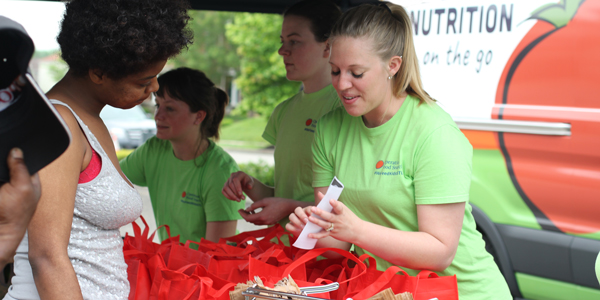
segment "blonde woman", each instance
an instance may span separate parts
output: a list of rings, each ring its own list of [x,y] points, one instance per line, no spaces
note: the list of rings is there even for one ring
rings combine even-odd
[[[468,201],[471,176],[472,147],[453,121],[422,88],[416,56],[412,40],[411,21],[402,7],[385,3],[381,5],[362,5],[346,12],[334,27],[331,34],[332,50],[330,60],[333,84],[344,106],[324,116],[318,124],[313,145],[313,185],[317,201],[331,199],[321,199],[334,175],[346,186],[338,202],[332,201],[333,210],[330,214],[315,207],[295,209],[286,228],[297,234],[309,220],[323,228],[321,232],[309,236],[319,239],[316,247],[333,247],[348,249],[353,244],[358,254],[368,253],[377,259],[377,268],[384,270],[393,265],[398,265],[414,276],[421,269],[435,270],[439,275],[457,275],[460,299],[512,299],[508,287],[491,255],[486,252],[484,242],[477,231]]]

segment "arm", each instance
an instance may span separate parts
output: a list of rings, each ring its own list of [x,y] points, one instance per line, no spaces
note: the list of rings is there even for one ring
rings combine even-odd
[[[265,198],[274,196],[274,188],[264,184],[258,180],[242,171],[238,171],[231,174],[229,178],[226,182],[222,190],[222,194],[227,198],[238,202],[245,199],[244,192],[252,201],[256,202]]]
[[[310,215],[309,220],[325,229],[334,223],[334,228],[331,232],[323,231],[310,236],[320,239],[317,245],[321,247],[331,238],[352,243],[394,264],[413,269],[426,269],[436,271],[442,271],[450,265],[456,253],[461,232],[465,206],[465,202],[433,205],[417,205],[417,212],[419,223],[419,232],[408,232],[382,226],[362,220],[353,213],[342,203],[338,201],[330,201],[334,212],[328,213],[317,208],[312,208],[312,213],[321,216],[323,220]]]
[[[65,152],[56,160],[41,170],[39,174],[44,190],[36,211],[28,227],[29,243],[29,257],[38,293],[42,299],[83,299],[75,272],[69,259],[67,251],[73,216],[75,196],[79,176],[88,145],[74,117],[67,108],[60,106],[56,107],[66,122],[72,134],[72,142]]]
[[[256,225],[272,225],[277,223],[281,220],[288,216],[298,207],[302,208],[315,204],[310,202],[306,202],[283,198],[270,197],[268,198],[264,198],[251,204],[246,210],[240,210],[240,215],[247,221]],[[254,211],[259,208],[263,208],[260,212],[254,213]]]
[[[205,238],[213,242],[218,242],[220,238],[229,237],[235,235],[237,226],[237,220],[230,221],[221,221],[207,222],[207,226]]]
[[[148,145],[149,141],[147,141],[136,149],[126,157],[119,161],[119,165],[124,175],[134,184],[140,186],[147,186],[146,172],[146,168],[145,163],[147,161],[148,153]]]
[[[10,182],[5,184],[0,187],[0,268],[3,268],[12,258],[25,233],[28,224],[36,208],[40,196],[41,190],[39,178],[37,174],[30,176],[26,166],[23,160],[23,153],[20,149],[16,148],[11,150],[7,161],[10,173]]]

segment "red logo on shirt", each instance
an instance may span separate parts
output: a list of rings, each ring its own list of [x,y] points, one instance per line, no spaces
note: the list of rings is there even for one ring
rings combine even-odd
[[[310,126],[312,124],[313,120],[312,119],[308,119],[306,122],[306,126]]]
[[[185,198],[186,196],[186,192],[184,192],[186,191],[182,192],[182,198]]]
[[[380,160],[381,161],[378,161],[376,165],[376,169],[379,169],[383,167],[384,165],[384,161]]]

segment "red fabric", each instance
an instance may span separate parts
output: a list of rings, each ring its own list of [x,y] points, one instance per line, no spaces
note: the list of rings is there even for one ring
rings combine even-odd
[[[97,177],[100,172],[102,165],[101,157],[100,157],[96,151],[92,148],[92,156],[90,161],[88,165],[80,174],[78,183],[80,184],[89,182],[95,178]]]
[[[384,271],[377,270],[375,260],[367,254],[359,257],[349,252],[338,249],[327,249],[301,250],[283,245],[280,238],[284,235],[290,235],[278,225],[266,229],[243,233],[214,243],[203,239],[199,242],[188,241],[184,244],[179,243],[179,236],[171,237],[167,226],[169,237],[159,245],[152,242],[154,234],[149,236],[147,224],[142,217],[142,222],[147,225],[143,231],[133,222],[134,237],[127,235],[124,239],[124,254],[128,269],[128,277],[131,288],[129,300],[155,300],[188,299],[226,300],[237,283],[245,283],[256,276],[260,277],[265,285],[271,287],[278,281],[290,275],[300,287],[321,285],[336,282],[340,284],[339,289],[328,293],[311,294],[312,297],[343,300],[351,297],[356,300],[366,299],[387,288],[391,287],[394,293],[411,292],[416,300],[427,300],[435,297],[441,300],[458,300],[456,276],[448,276],[440,277],[431,271],[423,271],[416,276],[408,276],[400,267],[393,266]],[[326,251],[335,251],[342,257],[335,259],[316,259]],[[192,243],[198,244],[198,251],[188,247]],[[368,260],[369,266],[363,263]]]

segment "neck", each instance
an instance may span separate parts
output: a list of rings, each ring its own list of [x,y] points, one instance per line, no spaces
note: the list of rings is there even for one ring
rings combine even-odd
[[[209,141],[206,139],[202,139],[201,138],[194,140],[174,141],[170,141],[172,146],[175,157],[181,160],[185,161],[194,159],[198,157],[204,153],[209,145]]]
[[[72,75],[74,74],[69,70],[66,75],[54,86],[47,93],[48,98],[59,100],[66,103],[73,108],[78,108],[80,112],[82,111],[95,116],[99,116],[100,112],[106,104],[100,100],[95,92],[95,85],[85,76],[81,77]]]
[[[327,66],[312,76],[308,79],[303,81],[302,82],[304,86],[304,93],[313,93],[318,91],[322,89],[331,84],[331,69],[329,65]]]
[[[363,122],[367,128],[372,128],[380,126],[384,124],[390,120],[398,111],[402,105],[407,96],[406,92],[402,92],[399,98],[392,95],[379,106],[368,113],[362,116]]]

